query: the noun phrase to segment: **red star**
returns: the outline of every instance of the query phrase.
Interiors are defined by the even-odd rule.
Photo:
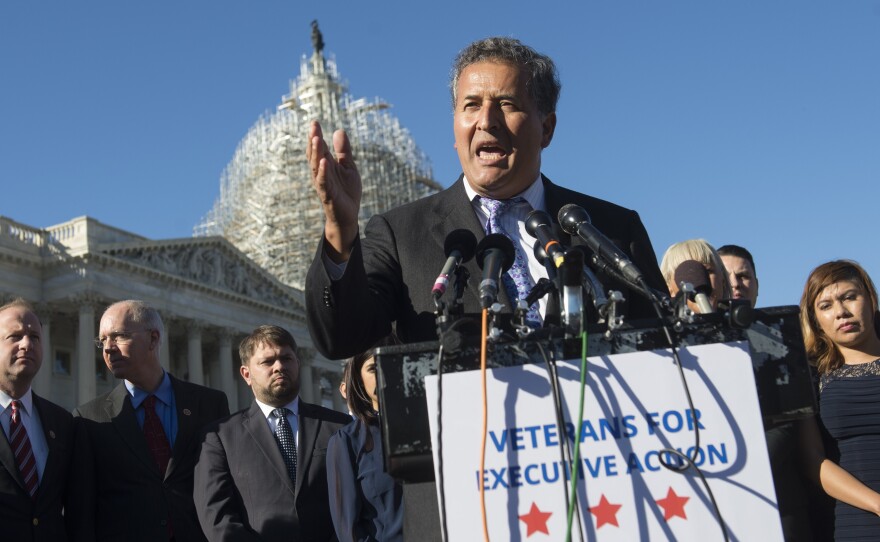
[[[596,518],[597,523],[596,528],[598,529],[607,524],[619,527],[616,517],[616,512],[623,506],[620,504],[611,504],[606,498],[604,494],[602,494],[598,505],[589,508],[590,511]]]
[[[526,523],[527,527],[527,538],[538,531],[550,535],[546,524],[553,512],[543,512],[538,509],[537,505],[533,502],[530,511],[526,514],[518,516],[520,520]]]
[[[670,486],[668,492],[665,498],[656,500],[656,503],[664,508],[664,519],[667,521],[673,517],[677,516],[682,518],[687,519],[684,509],[684,505],[689,499],[689,497],[678,496]]]

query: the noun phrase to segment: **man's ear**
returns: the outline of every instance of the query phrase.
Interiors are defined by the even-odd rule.
[[[250,386],[251,382],[250,381],[249,368],[245,365],[241,365],[240,368],[240,374],[247,384]]]
[[[151,330],[150,335],[150,349],[151,351],[158,347],[160,339],[160,335],[158,330]]]
[[[552,140],[555,130],[557,118],[555,112],[551,112],[546,116],[542,122],[542,148],[545,148],[549,146]]]

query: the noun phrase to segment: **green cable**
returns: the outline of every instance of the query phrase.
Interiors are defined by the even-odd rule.
[[[571,473],[571,484],[569,504],[567,519],[567,525],[566,542],[571,542],[571,536],[574,512],[576,503],[577,483],[579,467],[579,446],[581,434],[585,394],[585,382],[587,371],[587,347],[588,343],[586,330],[582,329],[581,333],[582,343],[582,359],[580,381],[580,392],[577,429],[575,434],[574,453],[572,460]]]

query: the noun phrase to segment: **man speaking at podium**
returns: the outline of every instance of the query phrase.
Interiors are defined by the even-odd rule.
[[[593,225],[628,255],[653,289],[666,290],[649,237],[636,212],[556,185],[541,174],[541,153],[552,141],[557,119],[555,111],[561,87],[553,60],[512,38],[493,37],[471,43],[456,57],[451,81],[455,145],[464,174],[449,189],[370,218],[363,238],[358,233],[358,216],[362,187],[347,135],[339,129],[331,138],[335,159],[317,121],[311,124],[306,152],[315,188],[325,213],[325,230],[306,280],[306,301],[309,327],[317,349],[330,358],[347,358],[365,350],[390,333],[393,322],[398,336],[406,343],[436,339],[435,307],[431,289],[445,262],[444,243],[448,234],[457,229],[468,229],[480,240],[497,226],[512,239],[532,285],[548,274],[532,253],[534,238],[526,233],[523,223],[531,209],[542,209],[554,217],[566,203],[581,206],[589,213]],[[481,272],[473,259],[465,264],[472,277],[463,298],[465,313],[480,313],[480,300],[477,288]],[[635,293],[613,285],[627,297],[629,319],[654,316],[651,306]],[[499,301],[506,304],[506,312],[523,295],[500,288]],[[562,233],[560,241],[568,245],[569,238]]]

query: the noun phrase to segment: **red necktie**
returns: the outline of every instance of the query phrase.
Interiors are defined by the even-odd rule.
[[[11,444],[14,455],[27,492],[33,498],[39,482],[36,463],[30,440],[20,415],[19,410],[21,406],[20,401],[12,400],[12,413],[10,426]]]
[[[146,440],[150,454],[159,468],[160,474],[164,477],[171,454],[171,448],[163,427],[155,411],[155,404],[157,400],[154,395],[151,395],[143,401],[145,417],[143,428]]]

